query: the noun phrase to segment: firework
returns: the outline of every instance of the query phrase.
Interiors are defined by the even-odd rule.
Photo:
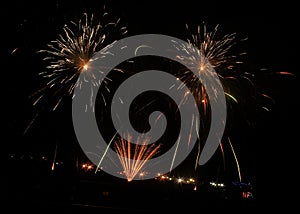
[[[81,88],[86,87],[90,88],[90,101],[94,95],[95,97],[94,87],[98,87],[100,82],[106,84],[110,80],[107,78],[100,79],[102,70],[98,70],[99,74],[96,75],[94,70],[89,69],[89,63],[94,54],[98,52],[101,53],[101,57],[105,57],[106,55],[110,54],[109,49],[115,40],[112,36],[112,33],[122,35],[126,33],[126,27],[120,26],[120,19],[114,22],[103,24],[102,21],[97,21],[93,14],[89,15],[85,13],[81,19],[77,22],[72,21],[69,25],[65,25],[62,30],[63,31],[56,40],[52,41],[48,44],[46,49],[37,52],[45,55],[43,59],[48,65],[46,71],[39,73],[42,77],[47,79],[46,86],[39,90],[33,95],[36,98],[33,105],[36,105],[45,96],[50,89],[54,92],[50,95],[55,97],[55,100],[53,110],[55,110],[65,96],[76,96],[73,93],[75,87]],[[104,19],[109,13],[104,13],[102,17]]]
[[[204,76],[207,78],[211,78],[210,74],[214,70],[217,74],[223,87],[225,96],[228,98],[227,105],[232,104],[238,104],[239,100],[236,96],[236,94],[231,93],[233,90],[231,83],[235,82],[239,83],[240,78],[246,79],[254,88],[254,85],[248,76],[246,72],[240,72],[237,66],[243,63],[241,59],[245,52],[240,52],[236,53],[235,49],[234,49],[237,43],[247,40],[247,38],[241,39],[240,40],[236,37],[236,33],[220,35],[219,30],[219,25],[215,26],[212,31],[208,30],[205,24],[199,25],[196,33],[191,34],[191,39],[188,39],[188,45],[180,45],[176,48],[188,55],[183,56],[179,55],[178,59],[186,63],[195,70],[199,72],[199,76]],[[199,78],[188,70],[180,70],[178,77],[182,82],[190,88],[190,90],[198,104],[200,114],[208,116],[210,115],[210,101],[206,92],[206,89]],[[205,136],[205,131],[208,126],[209,128],[209,120],[205,120],[202,116],[201,121],[201,127],[191,124],[192,127],[198,129],[199,127],[202,131],[198,136]],[[195,169],[197,169],[200,156],[202,140],[199,138],[198,153],[196,159]],[[231,142],[229,141],[231,149],[234,155],[238,170],[240,179],[241,179],[240,170],[236,156]],[[223,161],[224,169],[225,171],[225,157],[222,142],[219,143]],[[215,93],[216,98],[219,96],[218,91],[211,88]],[[186,98],[184,96],[182,104]],[[209,85],[205,87],[214,87]],[[189,30],[188,26],[185,27]]]
[[[228,141],[231,149],[234,156],[234,157],[236,164],[239,177],[239,181],[241,182],[242,180],[240,168],[239,162],[233,146],[231,142],[229,137],[228,136]]]
[[[197,33],[191,35],[191,39],[188,39],[188,45],[186,46],[180,45],[179,49],[185,53],[188,53],[188,57],[184,56],[178,56],[178,59],[183,61],[191,67],[198,71],[200,73],[205,75],[205,72],[209,72],[210,69],[214,69],[217,73],[223,85],[223,87],[226,83],[226,80],[235,78],[242,75],[235,70],[238,64],[244,63],[239,59],[247,53],[243,52],[236,54],[233,49],[238,42],[248,40],[246,38],[238,40],[235,33],[220,35],[218,30],[219,24],[212,31],[208,31],[204,22],[202,26],[199,25],[197,29]],[[206,112],[209,102],[205,89],[201,82],[197,77],[186,70],[182,70],[178,75],[183,82],[185,84],[189,86],[194,96],[203,107],[204,113]],[[236,101],[235,97],[226,91],[226,87],[224,87],[225,92],[225,95]],[[189,29],[187,25],[187,29]]]
[[[127,141],[122,138],[121,139],[121,140],[115,142],[114,146],[119,158],[120,162],[122,166],[123,172],[129,182],[133,180],[137,175],[143,176],[144,172],[145,173],[143,168],[147,161],[154,157],[157,153],[159,151],[160,145],[153,144],[149,145],[150,139],[146,137],[141,136],[135,141],[137,142],[133,142],[129,136],[128,141]]]

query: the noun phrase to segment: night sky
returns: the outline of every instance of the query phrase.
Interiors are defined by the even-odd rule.
[[[5,157],[12,152],[46,153],[53,150],[57,141],[61,146],[61,150],[65,157],[73,159],[72,153],[80,151],[77,144],[72,125],[70,100],[66,99],[54,113],[49,108],[49,103],[45,103],[38,109],[32,106],[30,95],[43,86],[45,82],[38,75],[46,66],[36,51],[43,49],[50,40],[56,39],[64,24],[77,19],[85,12],[97,14],[102,12],[105,4],[108,12],[114,17],[120,17],[122,22],[128,29],[128,35],[148,33],[164,34],[186,40],[188,34],[184,25],[196,26],[204,21],[210,27],[220,24],[220,31],[225,34],[235,32],[239,38],[249,38],[239,47],[247,53],[243,67],[248,72],[254,74],[253,82],[258,92],[272,97],[272,101],[267,102],[258,98],[251,102],[238,105],[230,116],[230,135],[235,146],[240,160],[242,174],[247,182],[265,182],[274,176],[288,174],[281,154],[288,152],[299,141],[294,139],[298,128],[297,115],[298,104],[297,83],[299,83],[296,54],[296,46],[299,40],[296,33],[296,14],[290,10],[293,6],[287,5],[259,6],[253,3],[249,4],[241,2],[239,6],[235,4],[200,1],[196,4],[189,0],[180,2],[168,1],[162,5],[162,1],[109,1],[91,0],[71,1],[67,0],[35,1],[12,0],[1,6],[0,22],[1,30],[0,58],[2,74],[1,82],[2,92],[2,148],[4,147]],[[208,165],[202,168],[209,173],[215,172],[213,159]],[[35,117],[40,108],[41,110],[28,131],[24,134],[25,129]],[[232,176],[236,178],[234,163],[232,169],[228,169]],[[260,105],[268,106],[270,111],[261,110]],[[249,119],[253,125],[249,127],[244,118]],[[290,72],[285,74],[279,72]]]

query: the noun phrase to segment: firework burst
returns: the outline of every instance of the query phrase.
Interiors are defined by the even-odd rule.
[[[246,80],[248,85],[255,88],[248,72],[240,72],[239,65],[243,63],[242,58],[247,53],[243,52],[236,52],[235,48],[238,43],[247,40],[247,38],[242,39],[238,39],[235,33],[220,35],[219,30],[219,25],[215,26],[213,30],[208,30],[204,23],[198,26],[196,33],[191,34],[191,39],[188,39],[188,45],[180,45],[176,44],[178,49],[189,55],[182,56],[179,54],[178,59],[186,63],[195,70],[198,71],[200,76],[204,75],[211,79],[210,73],[214,70],[217,74],[223,87],[224,93],[226,97],[228,107],[235,104],[239,104],[240,100],[242,96],[237,97],[238,93],[232,93],[236,87],[232,87],[233,83],[239,85],[241,79]],[[182,80],[183,84],[188,86],[198,105],[200,114],[208,116],[210,115],[210,102],[204,86],[199,78],[188,70],[180,70],[178,74],[178,79]],[[206,121],[202,116],[201,121],[201,127],[193,126],[197,129],[200,129],[200,136],[203,136],[199,140],[198,153],[196,159],[195,169],[197,169],[201,150],[205,132],[209,126],[209,121]],[[241,179],[241,174],[238,160],[229,137],[227,137],[232,152],[234,156],[237,167],[240,181]],[[225,162],[224,143],[220,142],[220,149],[222,156],[223,162]],[[216,98],[219,96],[218,91],[213,89]],[[225,163],[223,163],[224,169],[225,171]],[[209,85],[205,87],[214,87]],[[188,26],[185,27],[189,30]],[[185,99],[183,98],[183,104]],[[181,87],[178,88],[180,91]]]
[[[200,73],[205,74],[205,72],[209,72],[210,69],[214,69],[217,73],[224,87],[227,79],[234,79],[241,74],[234,69],[243,62],[240,58],[247,53],[241,52],[237,54],[234,52],[234,48],[238,42],[242,42],[248,39],[246,38],[238,40],[235,33],[220,35],[219,30],[219,24],[211,31],[208,30],[204,22],[202,26],[199,25],[197,29],[197,33],[191,34],[191,39],[188,39],[188,46],[182,45],[178,48],[188,54],[188,57],[184,56],[178,56],[178,58]],[[202,109],[207,109],[209,103],[207,95],[204,87],[199,79],[188,71],[184,70],[179,73],[179,78],[190,87],[194,97],[205,107]],[[237,99],[231,94],[226,92],[226,87],[224,88],[226,96],[227,96],[237,102]],[[188,24],[186,26],[189,31]]]
[[[157,153],[159,151],[160,145],[153,144],[149,145],[150,139],[142,136],[138,138],[135,143],[129,136],[128,141],[122,138],[118,141],[115,142],[114,146],[119,158],[120,162],[122,166],[123,172],[129,182],[133,180],[137,175],[143,176],[144,172],[144,166],[148,160],[154,157]]]
[[[50,89],[54,92],[50,95],[55,97],[55,103],[53,109],[54,111],[65,96],[76,96],[73,93],[75,87],[89,87],[91,92],[91,97],[95,95],[93,88],[99,86],[99,82],[106,84],[110,80],[107,78],[99,79],[99,74],[95,75],[89,68],[89,63],[94,54],[100,51],[102,58],[109,54],[110,54],[109,49],[114,42],[113,38],[116,34],[123,35],[127,32],[126,27],[120,26],[120,19],[114,22],[109,22],[103,25],[102,21],[98,21],[93,14],[91,15],[84,13],[83,17],[77,22],[72,21],[69,25],[65,25],[62,30],[63,31],[56,40],[52,41],[48,44],[46,49],[38,51],[38,53],[45,54],[43,60],[48,63],[47,70],[39,74],[48,81],[45,86],[32,95],[35,97],[34,106],[48,93]],[[109,14],[105,12],[102,17],[103,20]],[[99,70],[101,76],[101,70]],[[85,75],[79,75],[83,73]]]

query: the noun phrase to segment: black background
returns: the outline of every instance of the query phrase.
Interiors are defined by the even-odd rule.
[[[210,26],[220,25],[220,29],[225,33],[236,32],[241,38],[249,37],[243,48],[248,53],[247,57],[248,69],[256,74],[255,83],[258,90],[271,96],[274,101],[270,112],[255,116],[256,126],[255,131],[247,136],[237,133],[235,138],[240,139],[250,137],[245,146],[240,145],[240,151],[247,160],[241,160],[249,169],[252,179],[254,176],[259,186],[267,188],[270,183],[289,180],[293,175],[295,168],[289,168],[298,161],[295,155],[298,142],[296,134],[298,130],[298,92],[297,88],[299,81],[297,53],[298,49],[297,22],[297,12],[291,4],[263,5],[252,2],[229,3],[225,0],[221,3],[204,1],[133,1],[57,1],[27,1],[13,0],[1,6],[1,26],[0,57],[2,76],[1,80],[2,96],[1,100],[3,132],[2,148],[6,151],[28,149],[33,151],[45,148],[51,149],[56,138],[72,142],[76,139],[69,136],[64,136],[64,129],[73,130],[65,127],[70,125],[67,107],[61,107],[56,113],[46,110],[38,117],[30,131],[24,137],[23,133],[35,114],[28,97],[33,92],[42,85],[37,74],[44,65],[35,53],[51,40],[55,39],[61,28],[65,23],[76,18],[84,12],[96,13],[102,10],[103,4],[107,4],[107,9],[112,12],[113,16],[120,17],[127,27],[130,35],[145,33],[154,33],[165,34],[183,39],[187,36],[185,24],[195,26],[203,21]],[[289,72],[294,75],[278,75],[277,72]],[[268,70],[260,72],[260,68],[265,68]],[[67,122],[62,121],[65,117]]]

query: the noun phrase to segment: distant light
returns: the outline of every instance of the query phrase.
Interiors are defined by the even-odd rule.
[[[218,185],[214,182],[210,182],[210,185],[215,186],[216,186]]]
[[[91,164],[82,164],[82,168],[88,170],[92,169],[93,167],[93,165]]]

